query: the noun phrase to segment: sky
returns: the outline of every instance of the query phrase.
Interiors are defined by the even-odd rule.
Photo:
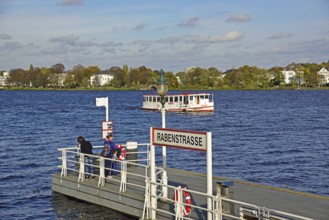
[[[96,65],[104,70],[117,65],[121,67],[125,64],[131,67],[145,66],[154,70],[161,69],[174,72],[185,71],[188,67],[195,66],[206,68],[215,67],[221,71],[246,65],[264,68],[270,68],[274,66],[285,66],[292,62],[299,63],[320,63],[329,61],[329,0],[182,0],[126,0],[120,1],[114,0],[0,0],[0,70],[8,71],[14,68],[28,69],[31,64],[36,67],[50,67],[55,64],[62,63],[68,71],[78,64],[85,66]]]

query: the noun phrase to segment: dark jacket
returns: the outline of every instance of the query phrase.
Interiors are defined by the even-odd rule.
[[[90,142],[88,141],[83,141],[81,144],[80,148],[81,152],[82,153],[87,154],[91,154],[91,155],[93,154],[92,150],[92,146]]]

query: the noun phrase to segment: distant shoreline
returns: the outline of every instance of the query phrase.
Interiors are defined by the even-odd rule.
[[[141,88],[113,88],[109,87],[103,88],[32,88],[8,87],[0,87],[0,90],[13,91],[154,91]],[[220,91],[231,91],[229,90],[236,91],[263,91],[284,90],[329,90],[329,87],[312,87],[314,88],[308,87],[299,88],[295,87],[279,87],[277,88],[269,88],[249,89],[225,88],[180,88],[170,89],[168,90],[177,91],[197,91],[202,90],[209,91],[207,90]]]

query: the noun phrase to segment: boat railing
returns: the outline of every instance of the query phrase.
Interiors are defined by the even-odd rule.
[[[192,190],[179,186],[165,185],[158,182],[153,182],[148,179],[146,182],[146,192],[143,213],[142,219],[155,219],[160,213],[171,216],[177,220],[180,219],[191,219],[205,218],[203,213],[207,213],[209,219],[219,220],[228,219],[236,219],[240,220],[247,219],[272,220],[313,220],[309,218],[293,214],[263,207],[248,203],[230,199],[224,196],[223,197],[219,191],[216,195],[210,195],[206,193]],[[163,201],[163,197],[156,193],[152,193],[152,185],[155,189],[160,186],[164,186],[168,188],[168,194],[175,195],[175,198],[167,198],[165,202],[174,206],[174,209],[161,208],[162,206],[156,206],[157,202],[152,201],[152,199],[156,201],[161,200]],[[208,209],[205,205],[209,197],[211,200],[211,209]],[[187,203],[185,195],[183,195],[187,192],[191,199],[191,203]],[[200,206],[192,203],[199,200]],[[190,211],[186,208],[189,207]]]
[[[139,151],[135,152],[126,152],[127,156],[136,154],[139,156],[132,157],[137,159],[121,160],[109,158],[106,158],[96,154],[90,155],[80,153],[78,147],[61,148],[57,149],[61,152],[61,157],[57,158],[63,162],[58,166],[61,170],[61,177],[65,177],[69,175],[74,175],[78,177],[78,182],[82,182],[86,180],[87,175],[98,180],[98,186],[100,187],[105,185],[107,181],[111,181],[116,182],[120,184],[119,192],[125,192],[127,189],[127,185],[139,188],[145,189],[145,179],[148,178],[149,160],[149,144],[137,144],[138,148],[146,148],[146,150]],[[84,162],[86,156],[92,159],[93,163],[89,164]],[[105,171],[112,172],[116,172],[116,175],[105,176]],[[111,164],[117,164],[117,167],[106,167],[106,162],[108,162]],[[104,146],[94,146],[95,151],[102,148]],[[95,172],[87,172],[86,167],[88,167],[88,170],[93,169]],[[128,183],[128,175],[130,180]]]

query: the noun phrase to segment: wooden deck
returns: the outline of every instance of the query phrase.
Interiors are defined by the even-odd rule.
[[[329,220],[329,198],[312,194],[303,193],[291,190],[273,187],[233,180],[234,184],[233,189],[233,196],[235,200],[253,204],[264,207],[320,220]],[[87,180],[82,182],[78,182],[78,176],[74,173],[69,173],[67,177],[61,177],[58,173],[52,175],[52,190],[56,192],[82,200],[114,209],[118,211],[138,218],[142,216],[145,196],[144,189],[127,185],[127,192],[123,193],[119,193],[119,183],[112,180],[108,180],[104,187],[98,187],[98,180]],[[202,192],[206,192],[206,176],[203,174],[173,169],[167,169],[169,182],[169,185],[178,186],[185,186],[189,189]],[[199,196],[191,194],[192,203],[203,207],[207,207],[206,199]],[[203,211],[193,210],[191,216],[193,219],[207,219],[207,214]],[[158,207],[171,211],[175,208],[171,202],[158,201]],[[227,179],[217,177],[213,177],[214,195],[216,194],[216,183]],[[157,212],[157,219],[175,219],[168,215]],[[143,185],[142,180],[134,179],[128,176],[128,182],[134,182]],[[133,168],[128,168],[128,172],[136,172],[141,173],[144,171]],[[169,190],[168,197],[173,199],[173,191]]]

